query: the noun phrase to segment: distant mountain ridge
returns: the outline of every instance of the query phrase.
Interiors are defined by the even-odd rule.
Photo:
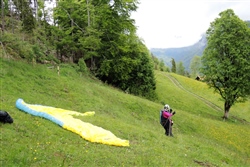
[[[202,56],[202,54],[205,48],[206,48],[207,42],[205,34],[203,34],[200,40],[194,44],[190,46],[177,48],[154,48],[150,49],[151,53],[156,57],[161,60],[162,59],[166,65],[171,67],[171,60],[173,57],[176,63],[182,61],[184,66],[187,71],[189,71],[190,62],[194,56]]]
[[[202,56],[203,52],[207,45],[207,43],[206,34],[204,33],[199,41],[192,45],[186,47],[174,48],[154,48],[150,49],[151,53],[160,60],[162,59],[167,66],[171,67],[171,60],[173,57],[176,63],[182,61],[185,68],[185,70],[190,71],[189,67],[191,61],[194,56]],[[246,20],[245,22],[246,22],[249,28],[250,28],[250,20]]]

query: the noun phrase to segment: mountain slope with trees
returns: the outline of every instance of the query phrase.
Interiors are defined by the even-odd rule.
[[[203,34],[200,40],[196,43],[190,46],[178,48],[153,48],[150,50],[154,56],[155,56],[159,59],[163,59],[166,65],[170,66],[171,68],[171,61],[172,57],[176,62],[178,62],[182,61],[185,68],[185,69],[189,71],[189,69],[190,63],[194,55],[195,56],[202,56],[202,54],[207,44],[207,42],[205,34]]]
[[[46,1],[27,1],[25,0],[17,1],[4,1],[6,5],[1,4],[2,16],[2,33],[0,39],[5,56],[16,58],[23,58],[34,63],[43,63],[47,62],[57,64],[65,62],[80,64],[83,71],[90,71],[92,75],[109,84],[119,88],[126,92],[151,99],[156,98],[155,90],[154,65],[149,51],[136,34],[136,28],[134,24],[134,20],[130,18],[131,12],[136,11],[138,0],[94,1],[89,0],[85,1],[72,0],[64,1],[57,1],[56,5],[53,9],[53,15],[50,16],[51,11],[46,8]]]
[[[190,67],[192,60],[195,56],[199,56],[201,57],[205,48],[206,48],[207,44],[206,34],[204,33],[199,41],[194,44],[190,46],[177,48],[153,48],[150,50],[154,56],[161,60],[163,60],[166,65],[170,67],[171,67],[172,64],[171,63],[172,58],[175,59],[176,62],[183,62],[185,69],[186,70],[190,72],[191,72],[191,67]],[[250,27],[250,21],[245,21],[248,25],[249,29]]]

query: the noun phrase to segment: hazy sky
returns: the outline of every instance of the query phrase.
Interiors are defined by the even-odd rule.
[[[143,39],[148,49],[153,48],[160,48],[179,47],[192,45],[200,39],[202,33],[206,32],[210,25],[210,22],[214,21],[215,18],[219,17],[219,13],[227,9],[233,9],[235,13],[240,19],[245,20],[250,20],[250,0],[140,0],[139,9],[138,7],[137,12],[132,13],[132,18],[134,18],[136,22],[136,26],[138,27],[137,33],[139,37]]]

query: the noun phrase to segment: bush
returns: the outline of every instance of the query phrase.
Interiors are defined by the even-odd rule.
[[[88,70],[88,69],[84,60],[84,59],[81,58],[81,60],[80,58],[78,64],[79,68],[79,72],[86,74]]]

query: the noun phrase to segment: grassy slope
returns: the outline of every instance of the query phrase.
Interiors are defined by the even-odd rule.
[[[222,113],[211,108],[195,97],[177,87],[166,77],[166,73],[156,72],[157,86],[157,92],[159,96],[159,102],[153,102],[124,93],[86,76],[80,77],[71,66],[61,66],[61,76],[57,75],[56,69],[50,69],[43,65],[32,65],[21,62],[7,61],[0,58],[0,74],[1,86],[0,109],[8,111],[14,119],[14,124],[0,124],[0,139],[1,143],[0,166],[7,166],[130,166],[196,166],[200,165],[221,166],[250,166],[249,124],[231,119],[225,122],[221,120]],[[119,137],[130,141],[130,147],[118,147],[99,144],[89,142],[45,119],[29,115],[15,108],[15,101],[19,98],[23,98],[25,102],[63,108],[80,112],[95,111],[97,115],[80,119],[109,130]],[[164,131],[159,122],[159,111],[162,107],[162,102],[169,104],[177,113],[173,118],[175,122],[173,130],[175,137],[171,138],[164,136]],[[176,75],[170,74],[178,79],[185,88],[197,92],[216,103],[221,104],[221,102],[217,102],[218,97],[202,83]],[[246,115],[249,110],[249,102],[236,106],[242,109]],[[246,118],[237,110],[232,108],[232,113],[241,118]]]
[[[205,83],[197,81],[194,82],[194,81],[182,76],[174,74],[171,75],[175,77],[175,78],[179,80],[182,84],[187,90],[192,92],[210,101],[218,106],[223,110],[224,103],[222,99],[218,93],[215,93],[211,94],[212,91],[213,93],[213,89],[209,89],[207,85]],[[237,118],[242,119],[244,119],[250,122],[250,113],[249,115],[250,107],[250,99],[248,99],[248,101],[244,103],[237,103],[231,107],[230,112],[231,117],[236,118],[235,122],[236,120],[237,122]],[[221,115],[223,116],[223,112]]]

